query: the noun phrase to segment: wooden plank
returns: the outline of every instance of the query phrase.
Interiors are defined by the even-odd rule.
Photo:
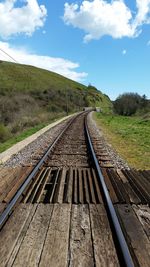
[[[8,191],[8,186],[10,186],[10,185],[13,181],[15,179],[16,175],[18,172],[20,168],[21,167],[13,168],[9,168],[5,167],[1,169],[0,172],[0,193],[2,193],[7,189]]]
[[[24,167],[8,168],[4,169],[3,173],[1,175],[0,184],[1,182],[0,189],[0,201],[4,201],[3,200],[12,188],[15,186],[22,176],[25,178],[23,179],[25,179],[27,175],[28,175],[32,168],[31,166],[29,167]]]
[[[114,168],[114,166],[112,162],[113,161],[102,162],[104,161],[99,161],[99,165],[104,168]]]
[[[138,171],[139,174],[143,177],[144,177],[144,178],[148,184],[149,187],[150,185],[150,171],[145,171],[147,170],[143,171]]]
[[[78,202],[78,192],[77,179],[77,169],[75,169],[73,170],[74,174],[74,178],[73,176],[74,182],[74,189],[73,193],[74,197],[73,196],[74,202],[76,205]]]
[[[95,204],[96,204],[96,200],[95,195],[93,184],[91,173],[90,169],[87,169],[87,178],[89,182],[90,193],[91,195],[91,202]]]
[[[39,204],[37,208],[36,212],[25,236],[17,255],[14,262],[13,266],[16,267],[24,266],[25,267],[35,267],[39,265],[41,254],[43,249],[44,243],[49,225],[50,220],[52,215],[53,205],[45,204]]]
[[[75,155],[80,156],[85,156],[88,154],[86,152],[82,152],[76,151],[73,153],[72,149],[70,153],[69,151],[67,152],[62,151],[58,153],[55,153],[55,156],[59,156],[63,155],[64,157],[64,155],[69,156],[77,156]]]
[[[136,179],[140,180],[139,181],[142,185],[144,189],[147,193],[149,196],[150,194],[150,184],[148,180],[143,176],[145,175],[142,175],[139,171],[133,170],[132,171],[132,172],[136,178]]]
[[[17,242],[16,242],[10,257],[8,261],[7,266],[12,266],[13,264],[19,249],[24,238],[31,222],[36,210],[37,206],[35,203],[33,206],[32,204],[32,209],[23,227],[23,228],[20,233],[18,237]]]
[[[62,195],[62,199],[63,199],[64,191],[64,187],[65,183],[66,173],[63,174],[63,168],[61,168],[59,172],[58,178],[56,184],[55,190],[53,198],[53,203],[58,203],[59,190],[60,190]],[[63,178],[63,183],[61,183],[62,175],[62,173],[64,177]]]
[[[54,204],[54,207],[51,220],[50,223],[46,238],[45,243],[41,257],[41,259],[39,265],[41,267],[53,266],[62,267],[68,266],[67,262],[68,250],[69,233],[70,223],[70,215],[71,205],[69,204]]]
[[[30,172],[31,172],[32,168],[31,166],[29,167],[23,167],[15,168],[14,172],[12,168],[12,172],[11,170],[12,175],[8,178],[7,176],[6,179],[4,182],[3,192],[1,196],[1,200],[2,200],[7,203],[8,203],[15,193],[16,193],[20,186],[24,181]]]
[[[142,170],[144,171],[139,171],[150,183],[150,171],[146,170]]]
[[[108,152],[101,152],[100,154],[98,149],[95,149],[95,152],[97,157],[100,156],[108,156]]]
[[[118,183],[118,187],[120,188],[120,192],[121,191],[126,203],[129,204],[130,204],[130,198],[127,190],[125,189],[128,188],[124,185],[126,185],[122,180],[120,176],[117,171],[115,171],[113,170],[112,172],[117,183]],[[125,176],[124,179],[126,179],[127,180]]]
[[[150,207],[149,207],[146,205],[133,205],[133,208],[137,216],[143,227],[145,232],[147,235],[147,236],[149,239],[150,241]]]
[[[130,171],[126,170],[122,170],[123,173],[127,178],[131,186],[134,190],[138,196],[141,200],[141,201],[143,204],[147,203],[147,195],[146,197],[144,193],[143,195],[143,190],[141,188],[139,184],[136,180],[135,178]]]
[[[31,166],[30,168],[25,171],[26,170],[24,170],[22,175],[20,177],[18,174],[17,180],[15,184],[4,199],[3,202],[7,203],[11,202],[10,201],[19,189],[22,184],[23,184],[32,168]]]
[[[62,171],[61,178],[59,188],[58,196],[56,202],[60,203],[61,205],[63,202],[64,190],[66,177],[67,169],[65,168],[64,167]]]
[[[10,217],[2,229],[0,233],[0,266],[2,267],[6,266],[6,265],[15,246],[17,242],[21,235],[23,237],[25,233],[24,228],[29,217],[31,220],[36,208],[37,207],[29,204],[23,205],[25,204],[20,204],[18,207]]]
[[[7,205],[6,203],[0,203],[0,213],[1,215]]]
[[[88,203],[90,203],[89,189],[88,186],[88,179],[87,181],[88,177],[86,171],[86,169],[84,169],[82,170],[83,174],[83,180],[84,184],[83,182],[84,186],[85,198],[85,202]]]
[[[41,184],[40,189],[38,192],[37,196],[36,197],[36,203],[41,203],[39,202],[43,203],[43,200],[45,196],[44,192],[45,194],[45,187],[48,180],[51,174],[51,168],[48,168],[48,171],[45,176],[44,179]]]
[[[73,183],[73,171],[72,167],[70,169],[69,167],[69,172],[68,176],[69,174],[68,182],[68,186],[65,199],[64,201],[68,203],[72,203],[72,197]]]
[[[92,248],[91,231],[90,225],[89,210],[88,205],[72,205],[71,227],[70,237],[69,254],[69,262],[68,266],[72,266],[76,267],[80,266],[85,267],[90,267],[94,266],[93,247]]]
[[[141,175],[137,172],[133,170],[131,170],[130,173],[132,176],[132,177],[137,184],[140,190],[147,200],[148,203],[150,203],[150,188],[149,184],[145,183],[145,179],[139,176]]]
[[[145,233],[143,228],[134,211],[133,210],[131,205],[116,205],[116,210],[119,216],[119,218],[123,227],[123,230],[126,237],[128,243],[131,248],[131,251],[134,256],[133,258],[135,261],[135,266],[148,267],[150,262],[150,243],[146,234]],[[138,263],[140,265],[137,265],[137,261]]]
[[[82,174],[82,170],[80,169],[78,169],[79,179],[79,203],[82,204],[84,203],[83,188],[83,183]]]
[[[141,200],[135,192],[132,187],[123,173],[119,168],[117,171],[117,172],[120,178],[124,184],[124,186],[129,197],[131,203],[138,204],[142,203],[141,202]]]
[[[9,169],[12,169],[7,167],[2,167],[2,165],[0,165],[0,177],[4,177],[6,174],[7,172],[8,174]],[[1,185],[1,179],[0,181],[0,187]]]
[[[94,205],[90,204],[89,209],[90,207],[90,212],[91,224],[93,243],[96,266],[100,266],[105,267],[109,266],[113,267],[120,266],[118,260],[114,244],[112,237],[111,231],[108,220],[106,212],[104,207],[102,204]]]
[[[45,169],[42,168],[34,178],[35,179],[31,181],[30,184],[25,191],[23,195],[24,195],[23,202],[25,203],[29,200],[31,203],[33,199],[33,195],[32,192],[36,186],[39,181],[41,177],[41,175],[44,171],[45,173]],[[32,193],[32,197],[31,195]]]
[[[104,162],[102,161],[106,162],[106,161],[110,162],[111,160],[109,156],[110,155],[104,156],[105,155],[101,155],[97,156],[97,158],[98,160]]]
[[[127,202],[128,204],[129,200],[128,195],[127,195],[123,186],[123,184],[119,179],[117,175],[114,171],[115,170],[108,169],[107,172],[109,177],[111,181],[115,191],[117,195],[118,199],[120,203],[125,203]]]
[[[119,201],[117,197],[116,193],[113,186],[112,185],[112,184],[108,176],[107,172],[105,168],[103,168],[102,171],[106,185],[112,201],[114,203],[118,203]]]
[[[97,195],[97,202],[99,203],[103,203],[102,197],[99,184],[97,178],[96,174],[94,169],[90,170],[92,171],[93,185],[94,183],[96,193]]]
[[[50,196],[49,203],[52,203],[55,195],[55,190],[56,192],[57,185],[59,181],[59,177],[61,176],[59,176],[61,171],[59,167],[56,171],[55,179],[53,184],[52,187],[52,191]]]

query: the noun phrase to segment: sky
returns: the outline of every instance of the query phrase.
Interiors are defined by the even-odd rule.
[[[0,60],[15,61],[19,63],[32,65],[56,72],[86,85],[91,84],[114,100],[121,94],[127,92],[136,92],[141,95],[145,94],[150,99],[150,0],[64,0],[0,0]]]

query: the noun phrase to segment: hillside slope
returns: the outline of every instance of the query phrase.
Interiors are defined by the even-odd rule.
[[[111,108],[112,105],[110,99],[95,88],[91,86],[86,87],[86,86],[66,78],[58,74],[45,70],[30,66],[0,61],[0,140],[3,141],[9,138],[10,136],[15,135],[21,132],[25,129],[37,125],[42,122],[47,122],[54,118],[67,113],[81,110],[85,106],[98,106],[107,111]]]

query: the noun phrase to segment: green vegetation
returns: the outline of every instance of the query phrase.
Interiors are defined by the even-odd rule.
[[[0,61],[0,142],[3,143],[10,140],[15,140],[16,137],[21,135],[23,131],[28,130],[44,123],[47,124],[55,118],[65,116],[66,114],[82,110],[84,106],[97,106],[106,111],[112,110],[112,104],[108,97],[104,95],[94,87],[90,85],[86,86],[66,78],[58,74],[45,70],[34,67]]]
[[[26,138],[35,133],[41,129],[46,126],[53,121],[48,122],[50,123],[43,123],[39,124],[36,126],[28,129],[24,131],[20,134],[16,136],[14,136],[8,139],[7,141],[0,143],[0,153],[11,147],[13,145],[20,141],[24,140]]]
[[[5,124],[0,123],[0,141],[3,142],[9,138],[10,137],[10,133],[8,128],[5,126],[3,125]]]
[[[144,94],[142,97],[136,93],[125,93],[121,95],[113,102],[114,110],[117,114],[126,116],[130,116],[136,113],[143,114],[147,113],[149,111],[150,113],[150,101],[146,99],[146,97]]]
[[[96,121],[99,126],[103,131],[108,141],[128,163],[129,165],[138,169],[150,169],[150,115],[146,114],[142,117],[132,117],[112,115],[106,115],[98,113],[94,113],[94,117]]]

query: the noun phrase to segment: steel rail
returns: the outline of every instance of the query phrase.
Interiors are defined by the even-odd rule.
[[[133,267],[135,266],[132,259],[130,252],[123,233],[117,216],[116,212],[111,200],[109,193],[107,189],[101,169],[94,150],[90,135],[87,123],[87,115],[85,118],[85,131],[87,138],[93,161],[99,178],[102,191],[104,198],[104,203],[106,206],[110,218],[113,225],[113,228],[115,232],[115,236],[117,240],[120,250],[122,254],[124,265],[127,267]]]
[[[40,169],[45,162],[47,158],[50,154],[53,149],[58,141],[69,127],[74,121],[76,118],[80,116],[83,112],[78,114],[75,117],[71,118],[71,119],[64,129],[61,132],[55,139],[52,143],[48,148],[44,155],[43,156],[35,167],[27,177],[26,179],[20,187],[17,192],[8,204],[6,208],[2,213],[0,216],[0,230],[1,230],[4,224],[13,211],[15,206],[19,199],[22,195],[24,191],[30,183],[32,179],[33,179]]]

